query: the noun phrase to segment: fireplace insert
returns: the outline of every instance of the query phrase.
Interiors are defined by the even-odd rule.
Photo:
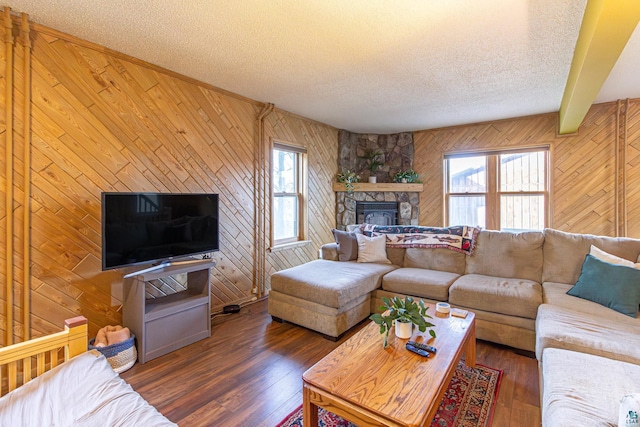
[[[380,225],[398,225],[398,202],[356,202],[356,222],[359,224],[366,223]]]

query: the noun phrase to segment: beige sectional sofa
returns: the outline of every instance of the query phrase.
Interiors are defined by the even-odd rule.
[[[543,278],[543,304],[539,306],[536,322],[536,356],[539,362],[541,385],[542,426],[617,426],[621,398],[627,394],[640,392],[640,316],[631,317],[594,302],[566,294],[579,278],[585,254],[589,253],[591,245],[617,256],[631,261],[640,262],[640,240],[564,233],[556,230],[545,230]],[[640,281],[634,285],[640,287]]]
[[[336,337],[378,309],[384,296],[411,295],[430,301],[448,301],[453,306],[468,309],[476,314],[478,338],[526,350],[535,351],[540,367],[541,401],[543,426],[599,426],[616,424],[620,399],[627,393],[640,392],[640,317],[622,314],[598,303],[566,294],[580,278],[585,258],[593,246],[630,262],[640,262],[640,240],[567,233],[547,228],[542,232],[512,233],[484,230],[479,233],[474,253],[469,255],[440,248],[435,249],[413,248],[387,250],[388,264],[339,261],[336,243],[322,245],[320,259],[272,275],[269,311],[276,320],[283,319],[318,331],[331,337]]]

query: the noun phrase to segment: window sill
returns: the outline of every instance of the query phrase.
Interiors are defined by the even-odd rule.
[[[269,252],[278,252],[284,250],[292,249],[300,247],[305,246],[310,243],[311,243],[311,240],[301,240],[303,241],[299,241],[273,246],[268,249]]]

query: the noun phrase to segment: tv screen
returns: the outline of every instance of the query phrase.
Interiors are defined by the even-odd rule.
[[[219,250],[218,194],[178,194],[156,193],[102,193],[102,268],[106,270],[146,263],[163,262],[176,258],[205,253]]]

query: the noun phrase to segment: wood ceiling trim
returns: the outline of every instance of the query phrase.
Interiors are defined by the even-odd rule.
[[[636,0],[622,0],[613,2],[604,0],[588,0],[586,7],[570,70],[561,105],[559,117],[559,134],[575,133],[580,125],[635,29],[640,21],[640,3]]]

